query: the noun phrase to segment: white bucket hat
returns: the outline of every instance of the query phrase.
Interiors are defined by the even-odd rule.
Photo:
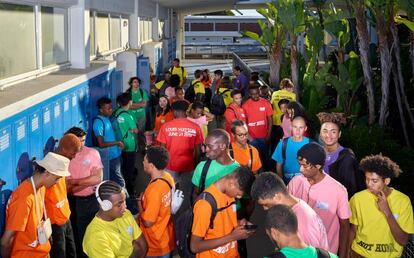
[[[49,152],[44,158],[43,160],[36,161],[38,165],[39,165],[44,168],[49,172],[54,175],[63,177],[70,176],[68,169],[70,161],[69,159],[61,155],[55,153]]]

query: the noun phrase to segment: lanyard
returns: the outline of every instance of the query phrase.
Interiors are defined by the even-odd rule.
[[[34,182],[33,177],[30,177],[30,180],[33,188],[35,200],[36,210],[37,217],[39,221],[39,225],[41,223],[40,212],[39,204],[38,202],[37,193]],[[41,198],[43,197],[40,197],[42,201],[43,205],[44,216],[45,220],[47,219],[47,215],[45,206],[44,201],[45,200]]]

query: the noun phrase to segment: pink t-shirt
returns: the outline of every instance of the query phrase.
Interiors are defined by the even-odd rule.
[[[87,177],[91,175],[91,169],[96,168],[102,169],[103,167],[99,153],[97,150],[84,146],[80,152],[76,154],[75,158],[72,159],[69,164],[69,172],[72,174],[67,179],[79,179]],[[73,195],[78,196],[88,196],[95,193],[95,186],[90,186],[82,190],[73,194]]]
[[[285,115],[284,114],[282,121],[281,126],[283,130],[283,138],[287,138],[291,136],[292,136],[291,125],[291,120]]]
[[[309,204],[321,218],[327,232],[329,246],[328,250],[333,253],[337,253],[339,245],[339,232],[340,226],[339,219],[349,219],[351,215],[351,211],[348,202],[348,197],[346,188],[334,179],[325,173],[324,172],[325,177],[319,182],[317,184],[311,185],[303,175],[297,175],[291,180],[288,186],[288,192],[301,199]]]
[[[204,140],[205,139],[207,135],[206,128],[207,130],[206,125],[208,125],[207,117],[204,115],[196,119],[195,119],[191,117],[187,117],[187,119],[197,124],[200,128],[202,132],[203,136]]]
[[[329,248],[326,230],[321,219],[311,207],[302,200],[298,200],[300,202],[293,206],[292,208],[297,217],[298,221],[298,232],[301,238],[305,243],[314,247],[323,249],[328,250]]]

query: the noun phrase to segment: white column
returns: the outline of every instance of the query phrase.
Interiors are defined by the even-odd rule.
[[[72,68],[84,69],[90,66],[90,55],[89,57],[90,42],[89,38],[90,32],[90,25],[89,10],[85,9],[85,0],[78,0],[78,4],[73,6],[69,8],[70,24],[70,59]]]
[[[153,41],[158,41],[160,40],[159,33],[159,25],[158,27],[159,21],[159,5],[160,4],[156,3],[156,17],[152,18],[152,37]]]
[[[138,0],[135,0],[134,7],[134,13],[130,14],[129,17],[129,38],[130,48],[134,49],[138,49],[140,46],[140,40],[139,36],[140,36],[139,20],[138,15]]]

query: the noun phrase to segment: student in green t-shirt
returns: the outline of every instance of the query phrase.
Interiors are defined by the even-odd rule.
[[[298,233],[298,220],[293,210],[288,205],[278,204],[268,210],[265,216],[265,229],[268,236],[278,247],[279,251],[266,257],[304,258],[302,257],[311,258],[316,258],[320,257],[329,258],[338,258],[338,256],[322,249],[318,249],[306,244],[300,237]]]
[[[140,87],[141,83],[141,80],[137,77],[131,77],[128,82],[130,86],[130,88],[126,91],[131,94],[132,102],[131,106],[129,110],[130,113],[134,118],[136,122],[139,132],[144,132],[145,130],[146,118],[146,109],[147,101],[149,100],[148,95],[146,91]]]
[[[134,191],[134,185],[135,179],[137,175],[137,171],[135,167],[136,151],[137,146],[136,141],[136,135],[138,131],[135,121],[131,114],[128,111],[132,103],[131,99],[131,95],[128,93],[121,93],[117,98],[118,109],[114,111],[114,117],[116,118],[114,122],[114,127],[116,134],[117,140],[123,141],[124,147],[122,154],[122,173],[125,180],[126,184],[127,191],[132,195]]]

